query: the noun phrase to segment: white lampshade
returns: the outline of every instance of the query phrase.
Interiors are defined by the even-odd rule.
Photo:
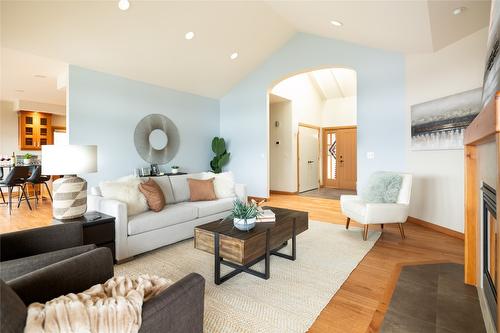
[[[42,174],[49,175],[73,175],[87,173],[97,172],[97,145],[42,145]]]

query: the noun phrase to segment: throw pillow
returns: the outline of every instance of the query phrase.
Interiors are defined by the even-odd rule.
[[[143,183],[139,184],[139,189],[146,199],[149,208],[154,211],[157,212],[161,211],[166,205],[165,201],[165,197],[161,189],[157,183],[153,179],[149,178],[149,180]]]
[[[204,180],[188,178],[187,180],[189,185],[190,193],[190,201],[203,201],[216,200],[217,198],[214,191],[214,178]]]
[[[376,172],[369,177],[368,183],[361,195],[363,201],[370,203],[393,203],[397,202],[402,183],[403,177],[397,173],[389,172]]]
[[[103,197],[105,198],[117,200],[124,202],[127,206],[127,216],[135,215],[147,211],[148,207],[145,196],[141,193],[138,186],[142,181],[138,178],[133,176],[126,176],[114,181],[106,181],[99,184]]]
[[[231,198],[236,196],[234,187],[235,185],[233,173],[231,171],[227,172],[216,174],[212,172],[207,172],[203,173],[203,179],[207,179],[214,178],[214,189],[217,199],[227,198]]]

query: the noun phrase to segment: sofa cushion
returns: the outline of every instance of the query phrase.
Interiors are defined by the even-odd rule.
[[[142,182],[142,180],[133,176],[126,176],[114,181],[106,181],[99,184],[103,197],[109,199],[113,199],[121,201],[127,204],[127,213],[129,216],[138,214],[147,211],[148,207],[146,199],[137,186]]]
[[[190,194],[190,201],[194,202],[195,201],[210,201],[218,199],[215,194],[214,187],[214,178],[204,180],[188,178],[187,180],[188,182]]]
[[[233,207],[233,202],[234,198],[223,198],[225,199],[220,199],[209,201],[204,201],[190,202],[189,205],[196,207],[198,210],[198,217],[200,218],[212,215],[231,210]],[[228,214],[229,216],[229,211]]]
[[[175,200],[173,192],[171,183],[170,178],[169,176],[160,176],[152,178],[158,185],[162,191],[164,195],[166,204],[170,204],[175,203]],[[146,177],[144,179],[146,180],[150,177]]]
[[[231,198],[235,197],[235,185],[233,173],[230,171],[216,174],[212,172],[206,172],[202,173],[203,179],[207,179],[214,178],[214,190],[216,195],[218,199],[227,198]]]
[[[154,180],[150,178],[149,180],[140,184],[139,187],[140,190],[146,198],[149,207],[152,211],[157,212],[161,211],[165,206],[166,202],[165,201],[165,197],[160,187]]]
[[[170,180],[174,197],[176,203],[187,201],[190,199],[190,192],[188,183],[187,178],[196,179],[202,179],[202,174],[198,173],[194,173],[192,174],[169,176]]]
[[[158,212],[150,211],[131,217],[128,222],[128,235],[134,235],[157,229],[160,229],[169,226],[193,220],[197,218],[198,212],[197,208],[186,203],[167,205],[162,211]]]

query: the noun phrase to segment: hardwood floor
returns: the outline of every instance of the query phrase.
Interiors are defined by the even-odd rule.
[[[451,262],[463,264],[464,248],[464,241],[412,223],[405,223],[406,240],[402,240],[397,225],[386,225],[380,238],[373,248],[359,264],[329,303],[323,310],[308,332],[337,332],[341,333],[354,332],[378,332],[380,328],[402,265],[441,262]],[[339,201],[326,199],[303,197],[292,195],[273,195],[267,204],[273,206],[308,211],[310,219],[345,225],[345,217],[341,214]],[[360,226],[351,220],[350,228]],[[358,236],[362,237],[361,228]]]
[[[344,333],[355,332],[378,332],[381,325],[400,271],[402,266],[406,264],[412,264],[442,262],[453,262],[463,264],[464,241],[415,224],[405,223],[406,240],[401,239],[397,225],[386,225],[380,238],[372,249],[353,272],[324,309],[310,329],[310,332],[340,332]],[[345,218],[340,212],[339,201],[319,198],[304,197],[295,195],[275,195],[271,197],[266,205],[308,211],[310,219],[345,225]],[[32,228],[51,224],[51,206],[49,200],[45,200],[37,208],[30,212],[24,202],[20,209],[13,208],[13,214],[9,217],[8,210],[4,205],[0,206],[0,233]],[[351,221],[350,228],[360,227],[355,221]],[[359,234],[361,240],[362,234],[361,228]]]

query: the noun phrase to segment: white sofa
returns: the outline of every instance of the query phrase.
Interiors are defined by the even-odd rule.
[[[88,211],[95,211],[104,213],[115,217],[115,235],[116,259],[120,261],[154,249],[193,237],[194,233],[194,227],[223,218],[229,215],[235,198],[247,201],[246,186],[241,184],[235,184],[235,197],[226,198],[209,201],[189,202],[190,194],[187,178],[200,178],[199,174],[189,174],[184,175],[153,177],[154,181],[158,183],[164,194],[167,204],[165,208],[159,212],[148,211],[128,217],[126,204],[117,200],[107,199],[99,195],[99,188],[93,188],[88,196]]]

